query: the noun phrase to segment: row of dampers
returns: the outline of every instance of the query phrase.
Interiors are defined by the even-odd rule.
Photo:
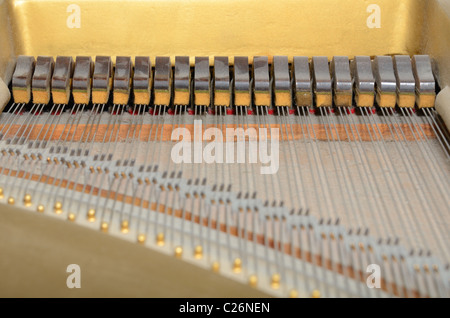
[[[12,82],[12,90],[15,103],[48,104],[52,98],[54,104],[68,104],[72,93],[74,104],[107,104],[112,90],[114,104],[125,105],[131,100],[137,105],[149,105],[153,96],[153,105],[161,105],[232,106],[294,106],[352,106],[353,98],[358,107],[373,107],[376,101],[380,107],[433,107],[435,100],[435,79],[430,58],[426,55],[377,56],[372,59],[367,56],[357,56],[351,60],[345,56],[334,56],[330,62],[327,57],[293,57],[291,63],[287,56],[274,56],[271,62],[267,56],[254,56],[250,65],[248,57],[235,57],[231,67],[228,57],[214,57],[212,68],[209,57],[195,57],[195,65],[191,68],[189,56],[175,57],[173,68],[170,57],[156,57],[154,68],[149,57],[135,57],[134,66],[130,57],[117,57],[114,67],[110,56],[97,56],[94,64],[91,57],[79,56],[74,62],[72,57],[58,56],[55,61],[49,56],[18,56]]]

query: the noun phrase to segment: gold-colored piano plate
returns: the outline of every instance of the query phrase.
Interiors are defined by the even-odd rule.
[[[9,23],[7,6],[7,2],[0,1],[0,78],[3,78],[7,83],[12,75],[14,67],[14,52],[12,42],[12,35]]]
[[[266,297],[270,296],[245,284],[228,279],[210,271],[181,261],[177,261],[171,256],[107,235],[98,231],[93,231],[74,224],[35,213],[30,213],[22,208],[10,206],[2,206],[0,216],[0,251],[9,257],[0,259],[0,273],[2,273],[2,284],[0,290],[0,297],[100,297],[193,297]],[[67,278],[66,267],[75,260],[83,272],[82,288],[68,289],[65,283]]]
[[[450,38],[448,30],[450,30],[450,1],[446,0],[436,0],[432,1],[428,1],[427,15],[426,22],[424,25],[424,34],[425,40],[423,50],[426,54],[430,54],[433,58],[438,66],[439,70],[437,79],[442,89],[446,86],[450,86]],[[450,101],[448,105],[450,106]]]
[[[16,55],[87,55],[134,56],[138,55],[163,56],[188,55],[192,57],[222,55],[234,56],[281,55],[329,56],[338,55],[361,55],[414,54],[420,52],[424,12],[427,1],[421,0],[392,1],[388,0],[361,1],[347,0],[312,0],[254,1],[226,0],[210,1],[201,0],[193,1],[171,0],[122,1],[38,0],[11,0],[8,8],[13,30],[13,39]],[[381,28],[369,28],[372,12],[369,5],[379,5]],[[79,29],[76,22],[79,17]]]

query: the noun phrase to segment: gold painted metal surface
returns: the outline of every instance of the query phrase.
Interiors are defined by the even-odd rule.
[[[0,270],[2,281],[0,288],[0,297],[152,297],[224,297],[269,297],[265,293],[221,276],[213,272],[175,259],[171,256],[165,255],[133,243],[124,241],[103,233],[84,228],[72,223],[33,213],[18,207],[1,205],[0,218],[0,250],[5,257],[0,257]],[[75,259],[82,272],[82,287],[78,289],[69,289],[66,285],[67,274],[66,269]]]
[[[131,1],[113,0],[109,1],[99,0],[84,1],[78,0],[10,0],[8,9],[13,31],[13,40],[16,54],[37,55],[89,55],[134,56],[138,55],[163,56],[188,55],[192,57],[222,55],[234,56],[279,55],[310,55],[348,55],[416,54],[421,51],[421,39],[425,12],[428,0],[404,0],[398,1],[386,0],[364,1],[344,0],[340,1],[326,0],[243,1],[239,0],[199,1],[163,0]],[[368,28],[367,21],[372,13],[368,7],[372,4],[379,5],[381,12],[381,28]],[[79,16],[79,27],[71,27]]]
[[[0,0],[0,77],[7,83],[8,83],[12,75],[14,69],[15,63],[14,51],[13,46],[13,37],[11,27],[11,15],[9,14],[8,5],[9,1]]]
[[[428,22],[424,24],[424,46],[423,51],[433,57],[439,70],[439,73],[437,79],[441,87],[450,86],[450,30],[450,1],[446,0],[435,0],[433,1],[428,1],[427,16],[426,21]]]

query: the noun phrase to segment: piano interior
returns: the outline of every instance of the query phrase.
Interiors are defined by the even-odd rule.
[[[1,296],[40,296],[261,297],[448,297],[450,293],[450,193],[450,138],[450,4],[445,0],[363,1],[346,0],[218,1],[90,1],[13,0],[0,2],[0,264]],[[67,265],[78,264],[83,274],[83,288],[76,290],[66,288]]]

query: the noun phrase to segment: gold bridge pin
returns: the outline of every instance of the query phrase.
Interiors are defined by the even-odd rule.
[[[299,296],[299,294],[297,290],[293,289],[289,292],[289,298],[298,298]]]
[[[273,274],[272,277],[271,282],[271,286],[273,289],[277,289],[281,286],[280,285],[281,278],[279,274]]]
[[[254,274],[250,276],[249,279],[249,285],[252,287],[256,287],[258,283],[258,279],[256,275]]]
[[[25,194],[23,201],[25,206],[28,207],[32,205],[32,198],[30,194]]]
[[[156,237],[156,242],[158,246],[164,246],[165,242],[165,240],[164,233],[158,233]]]
[[[87,213],[87,218],[89,222],[95,222],[95,217],[96,213],[95,209],[89,209]]]
[[[107,222],[103,221],[101,224],[100,230],[105,233],[108,232],[109,226]]]
[[[240,258],[236,258],[233,263],[233,272],[238,273],[240,273],[242,270],[242,262]]]
[[[175,257],[179,259],[182,257],[183,250],[181,246],[177,246],[175,249]]]
[[[123,220],[121,223],[121,231],[123,234],[127,234],[129,231],[129,224],[128,220]]]
[[[137,238],[137,242],[140,244],[144,244],[146,240],[146,235],[144,234],[139,234]]]
[[[55,203],[54,208],[54,212],[57,214],[61,214],[62,212],[62,203],[58,201],[56,202]]]
[[[201,245],[197,245],[195,248],[194,253],[194,258],[197,259],[201,259],[203,256],[203,249]]]
[[[220,263],[218,261],[214,261],[212,264],[212,271],[216,273],[218,273],[220,269]]]

